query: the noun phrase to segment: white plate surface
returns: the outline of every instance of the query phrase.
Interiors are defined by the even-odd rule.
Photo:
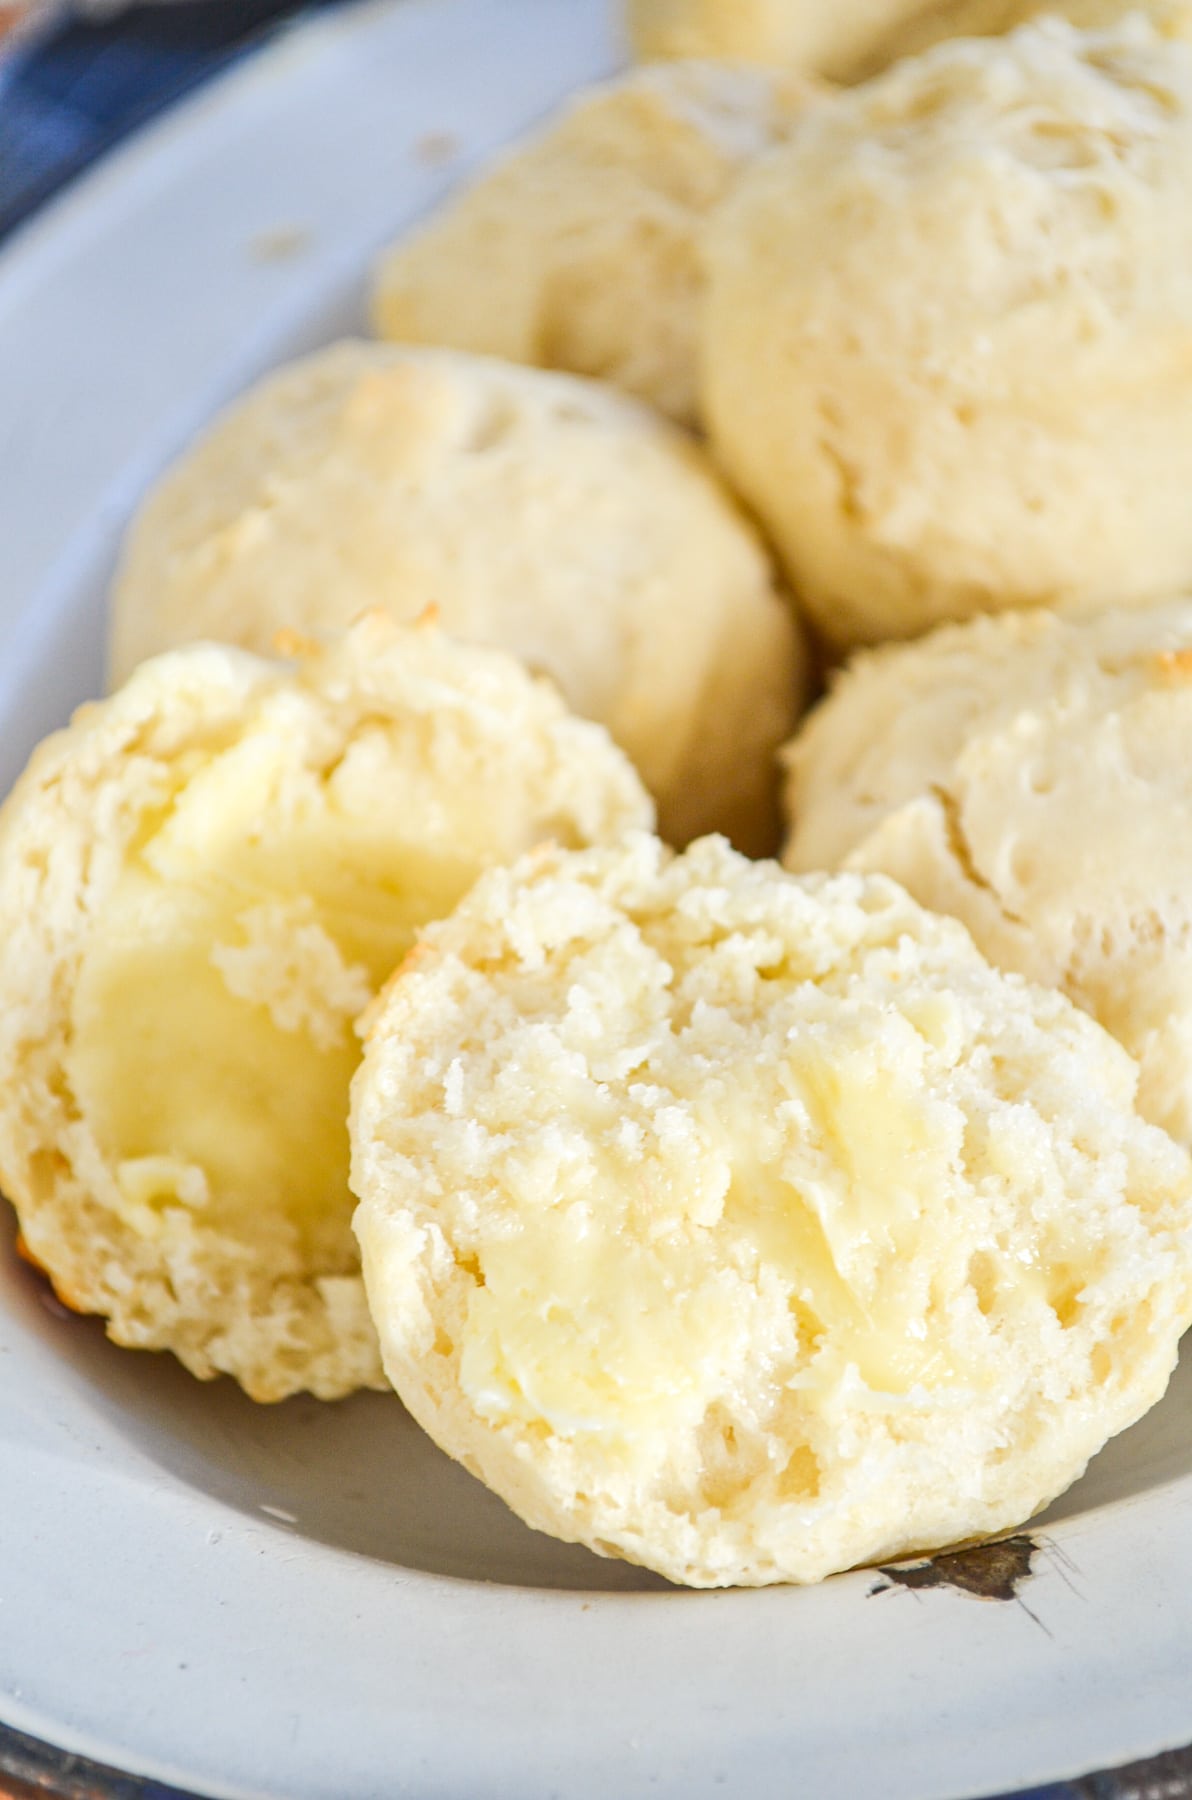
[[[513,1800],[832,1796],[957,1800],[1111,1765],[1192,1739],[1192,1370],[1144,1423],[1115,1443],[1045,1521],[1037,1573],[1014,1605],[943,1591],[873,1595],[874,1577],[858,1572],[813,1589],[693,1595],[533,1534],[424,1440],[393,1399],[255,1408],[225,1383],[202,1388],[169,1361],[115,1351],[94,1322],[66,1318],[10,1253],[5,1220],[0,1264],[0,1718],[67,1747],[213,1795],[282,1800]],[[302,26],[111,159],[0,254],[0,784],[7,786],[37,738],[101,685],[102,599],[119,533],[145,484],[213,409],[271,364],[360,324],[364,271],[374,250],[475,162],[618,58],[603,0],[405,0]],[[447,164],[428,157],[428,137],[455,140]]]

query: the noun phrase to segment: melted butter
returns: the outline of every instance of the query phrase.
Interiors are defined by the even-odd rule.
[[[793,1184],[761,1170],[735,1200],[735,1215],[788,1285],[797,1319],[815,1347],[826,1350],[819,1376],[832,1384],[851,1365],[872,1392],[905,1397],[913,1390],[962,1385],[967,1378],[947,1354],[938,1317],[932,1317],[935,1291],[930,1275],[943,1271],[946,1286],[959,1275],[957,1233],[946,1197],[956,1186],[961,1130],[959,1120],[942,1113],[923,1092],[915,1071],[894,1073],[862,1049],[828,1063],[805,1060],[797,1070],[813,1133],[825,1152],[829,1173],[812,1183]],[[814,1388],[818,1376],[811,1369],[799,1385]]]
[[[702,1165],[720,1162],[728,1173],[720,1217],[698,1224],[693,1162],[687,1190],[644,1210],[626,1199],[626,1175],[610,1170],[598,1201],[538,1206],[519,1235],[482,1246],[460,1362],[463,1387],[482,1414],[543,1420],[563,1436],[594,1432],[622,1440],[628,1455],[652,1430],[697,1420],[755,1349],[762,1290],[784,1292],[799,1343],[791,1385],[824,1410],[859,1384],[881,1403],[913,1403],[916,1391],[964,1390],[977,1378],[954,1361],[936,1297],[964,1279],[966,1234],[951,1213],[962,1130],[960,1114],[925,1095],[914,1071],[891,1073],[866,1049],[836,1044],[817,1056],[804,1054],[794,1074],[808,1121],[800,1142],[771,1164],[741,1152],[759,1118],[743,1072],[736,1092],[701,1117]]]
[[[430,854],[403,838],[401,819],[385,809],[346,804],[332,777],[294,767],[295,755],[269,722],[194,773],[156,834],[143,847],[141,861],[164,881],[223,895],[229,905],[242,909],[273,897],[310,896],[322,923],[349,963],[363,964],[375,986],[385,979],[413,937],[420,926],[452,909],[479,872],[476,858]]]
[[[352,1203],[348,1187],[347,1090],[359,1056],[351,1026],[359,1010],[404,954],[418,926],[452,907],[479,871],[464,858],[435,858],[400,842],[400,822],[348,804],[321,773],[301,767],[273,719],[261,719],[243,740],[188,768],[170,807],[146,816],[133,854],[93,927],[76,986],[67,1077],[107,1159],[116,1166],[120,1195],[140,1229],[162,1206],[181,1205],[252,1237],[271,1230],[279,1214],[293,1222],[307,1248],[347,1243]]]
[[[801,1388],[832,1387],[850,1364],[872,1392],[905,1396],[913,1389],[956,1385],[960,1377],[941,1347],[933,1342],[925,1308],[892,1268],[873,1284],[850,1280],[842,1270],[832,1243],[846,1235],[847,1209],[834,1209],[829,1230],[818,1209],[816,1197],[772,1177],[757,1177],[735,1188],[730,1203],[733,1220],[788,1286],[791,1309],[811,1358],[820,1360],[795,1379]],[[872,1211],[872,1195],[863,1210]]]
[[[620,1232],[597,1228],[586,1212],[562,1207],[535,1221],[532,1233],[488,1246],[483,1259],[484,1284],[470,1298],[461,1367],[462,1386],[482,1415],[544,1419],[559,1434],[597,1433],[621,1438],[630,1445],[687,1416],[694,1423],[704,1410],[706,1391],[719,1383],[739,1335],[739,1307],[729,1283],[710,1274],[700,1251],[650,1249]]]

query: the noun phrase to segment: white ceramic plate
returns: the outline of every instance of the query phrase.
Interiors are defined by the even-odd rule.
[[[1014,1605],[946,1590],[874,1593],[874,1575],[857,1572],[815,1589],[693,1595],[531,1533],[423,1438],[392,1399],[255,1408],[224,1383],[202,1388],[169,1361],[115,1351],[94,1323],[66,1317],[10,1252],[5,1221],[0,1263],[0,1717],[75,1750],[214,1795],[287,1799],[630,1800],[639,1795],[959,1800],[1121,1762],[1192,1739],[1192,1440],[1187,1372],[1158,1411],[1110,1449],[1044,1523],[1035,1573]],[[356,325],[370,254],[475,162],[618,57],[602,0],[406,0],[301,27],[106,163],[0,255],[0,784],[7,785],[37,738],[101,683],[102,598],[118,535],[142,487],[213,409],[266,367]]]

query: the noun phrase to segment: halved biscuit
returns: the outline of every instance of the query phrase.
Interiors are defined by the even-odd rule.
[[[1135,1065],[1110,1037],[1062,997],[992,970],[957,923],[930,915],[883,877],[795,878],[707,839],[676,859],[644,835],[613,851],[540,855],[485,877],[378,1000],[352,1103],[353,1176],[365,1277],[388,1374],[423,1427],[534,1526],[698,1586],[812,1580],[855,1564],[996,1532],[1028,1518],[1079,1475],[1091,1454],[1162,1395],[1192,1308],[1192,1168],[1184,1151],[1134,1113]]]
[[[0,1183],[18,1211],[24,1242],[71,1306],[104,1315],[118,1343],[171,1350],[200,1377],[228,1371],[257,1399],[274,1400],[301,1389],[328,1398],[383,1381],[350,1226],[347,1119],[349,1081],[360,1055],[352,1024],[425,922],[449,911],[482,869],[548,837],[574,845],[609,839],[649,819],[651,807],[630,766],[599,728],[570,718],[555,693],[507,658],[377,618],[364,621],[339,644],[288,667],[220,646],[195,646],[146,663],[116,696],[84,709],[39,750],[0,814]]]

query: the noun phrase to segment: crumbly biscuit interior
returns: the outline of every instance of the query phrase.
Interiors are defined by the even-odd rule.
[[[665,1074],[670,1141],[664,1166],[610,1167],[596,1195],[584,1181],[536,1220],[532,1239],[497,1237],[479,1255],[484,1283],[470,1299],[462,1357],[462,1386],[482,1416],[544,1417],[555,1431],[621,1437],[628,1453],[656,1427],[674,1428],[678,1410],[692,1427],[734,1382],[737,1355],[763,1321],[770,1341],[788,1316],[795,1329],[801,1400],[811,1408],[836,1395],[851,1365],[869,1390],[895,1401],[913,1391],[962,1386],[970,1376],[940,1341],[944,1295],[923,1278],[925,1269],[962,1265],[954,1214],[937,1204],[958,1155],[964,1123],[954,1111],[933,1105],[906,1071],[906,1032],[876,1019],[824,1020],[788,1064],[773,1116],[793,1123],[792,1140],[817,1146],[815,1177],[791,1170],[779,1126],[769,1146],[756,1142],[757,1063],[748,1053],[723,1061],[707,1106]],[[623,1134],[626,1149],[642,1134],[632,1123]],[[924,1262],[924,1219],[935,1255]]]
[[[996,1528],[1038,1509],[1162,1386],[1174,1341],[1153,1326],[1164,1280],[1181,1289],[1166,1232],[1179,1219],[1187,1167],[1169,1140],[1132,1119],[1130,1060],[1063,1000],[997,977],[948,921],[929,919],[887,883],[780,884],[766,865],[741,865],[709,841],[688,854],[703,884],[685,891],[684,864],[620,895],[582,879],[489,877],[449,923],[432,928],[421,963],[391,989],[356,1087],[357,1227],[389,1371],[418,1418],[477,1466],[533,1523],[638,1557],[685,1580],[811,1579],[861,1558]],[[1105,1388],[1102,1416],[1087,1398]]]
[[[608,1105],[596,1070],[581,1074],[594,972],[571,970],[575,1012],[548,1055],[540,1042],[521,1100],[538,1118],[529,1153],[505,1163],[502,1205],[469,1221],[475,1272],[460,1348],[461,1387],[484,1418],[546,1424],[565,1436],[595,1433],[627,1459],[655,1457],[661,1436],[696,1427],[714,1405],[734,1400],[760,1347],[801,1414],[827,1421],[850,1390],[877,1409],[964,1401],[997,1380],[987,1314],[1040,1309],[1062,1327],[1079,1309],[1074,1294],[1095,1278],[1084,1230],[1065,1213],[1053,1143],[1020,1131],[1024,1108],[1016,1098],[977,1117],[963,1067],[947,1079],[967,1037],[964,1000],[909,982],[907,1017],[874,1000],[848,1005],[808,985],[776,1009],[769,1043],[718,1007],[698,1005],[674,1030],[616,1033],[631,1055],[649,1034],[655,1042],[629,1086],[624,1119],[598,1118]],[[971,1266],[982,1190],[1008,1192],[1020,1183],[1048,1197],[1037,1219],[985,1221],[992,1255]],[[504,1045],[510,1073],[494,1086],[511,1101],[522,1046]],[[656,989],[665,970],[645,943],[641,985]],[[505,1207],[532,1208],[533,1230],[509,1233]],[[481,1104],[481,1128],[498,1123]]]
[[[126,1222],[150,1234],[163,1207],[201,1210],[204,1224],[257,1245],[283,1229],[322,1267],[352,1253],[345,1095],[359,1054],[352,1023],[426,921],[449,910],[479,871],[475,859],[435,849],[378,808],[370,771],[380,747],[368,730],[327,764],[295,751],[295,722],[277,693],[262,701],[234,741],[193,751],[170,770],[171,790],[142,813],[121,874],[99,902],[77,976],[65,1073],[115,1177]]]

